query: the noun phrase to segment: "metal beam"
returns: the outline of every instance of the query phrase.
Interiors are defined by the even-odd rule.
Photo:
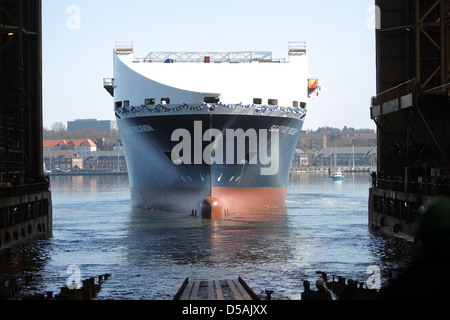
[[[438,74],[441,69],[441,66],[438,66],[427,79],[423,82],[421,90],[422,89],[424,89],[433,78]]]
[[[445,45],[446,43],[447,28],[446,27],[447,23],[446,22],[446,9],[448,6],[448,1],[442,0],[441,0],[440,21],[441,21],[440,28],[440,44],[441,52],[440,50],[441,56],[440,54],[441,64],[441,85],[443,85],[447,83],[447,76],[448,78],[447,70],[446,65],[447,67],[447,62],[446,58],[447,54],[446,51],[447,49]]]
[[[422,16],[421,4],[421,0],[415,0],[415,23],[416,69],[416,78],[418,82],[420,90],[424,90],[430,83],[434,86],[443,85],[447,84],[448,76],[447,72],[448,68],[446,58],[448,49],[445,45],[447,42],[447,35],[448,29],[446,21],[446,13],[445,8],[448,7],[448,0],[438,0],[433,2],[425,13]],[[427,43],[422,41],[422,34],[438,52],[429,54],[425,56]],[[435,21],[431,22],[424,22],[433,12],[439,10],[439,14]],[[436,60],[437,63],[427,64],[422,63],[433,59]],[[425,72],[429,73],[428,77],[424,82],[423,73]],[[424,28],[427,28],[435,33],[434,37]],[[431,68],[427,70],[423,69],[427,65]]]
[[[415,108],[426,128],[436,146],[439,151],[441,155],[445,161],[448,167],[450,167],[450,163],[449,160],[446,155],[441,146],[437,140],[435,136],[426,119],[420,109],[417,103],[416,104],[416,108]]]
[[[422,89],[421,80],[421,46],[420,48],[421,42],[421,27],[419,23],[420,19],[420,0],[415,0],[415,18],[416,22],[415,37],[416,65],[416,81],[418,85],[419,91]]]
[[[424,15],[421,19],[419,15],[419,18],[417,22],[419,23],[423,23],[423,22],[429,15],[437,6],[438,5],[440,4],[441,0],[437,0],[429,9]],[[420,2],[419,4],[419,10],[420,8]]]

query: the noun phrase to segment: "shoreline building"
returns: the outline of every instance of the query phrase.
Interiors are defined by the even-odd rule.
[[[377,147],[324,147],[315,155],[314,160],[314,165],[317,166],[340,167],[344,167],[365,166],[372,167],[376,165],[377,157]]]
[[[43,140],[43,147],[44,151],[55,150],[74,150],[78,154],[85,158],[91,154],[91,152],[97,151],[97,145],[90,139],[59,139],[55,140]]]
[[[45,150],[43,158],[45,169],[51,171],[56,170],[84,169],[84,162],[82,156],[72,150]]]
[[[84,166],[85,169],[115,171],[126,172],[127,168],[125,156],[123,150],[118,150],[116,151],[97,151],[93,152],[85,159]]]

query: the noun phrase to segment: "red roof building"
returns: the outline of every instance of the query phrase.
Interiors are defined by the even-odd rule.
[[[43,147],[44,151],[49,150],[74,150],[84,158],[88,156],[92,152],[97,151],[97,145],[90,139],[59,139],[55,140],[43,140]]]

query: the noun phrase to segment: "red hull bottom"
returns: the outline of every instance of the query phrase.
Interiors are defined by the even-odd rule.
[[[269,208],[277,208],[285,206],[287,188],[279,187],[249,187],[245,188],[229,187],[212,187],[209,195],[204,193],[204,189],[197,189],[193,188],[188,191],[181,188],[132,188],[132,197],[133,205],[144,208],[149,208],[167,211],[173,211],[188,212],[194,215],[200,214],[202,218],[209,219],[218,219],[233,213],[250,211]]]
[[[237,212],[243,212],[269,208],[285,207],[285,205],[287,188],[264,187],[242,188],[214,187],[211,190],[211,197],[206,198],[205,201],[213,204],[210,211],[202,212],[202,217],[216,219]]]

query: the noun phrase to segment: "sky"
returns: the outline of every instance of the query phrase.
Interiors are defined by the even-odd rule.
[[[306,0],[191,0],[187,1],[121,0],[42,0],[43,58],[43,126],[48,129],[56,122],[65,123],[77,119],[114,120],[113,99],[103,87],[103,78],[111,78],[113,74],[113,52],[116,42],[133,42],[135,57],[142,58],[152,51],[272,51],[274,58],[288,58],[288,42],[306,41],[309,58],[309,78],[319,79],[322,89],[319,95],[308,101],[308,114],[303,128],[314,130],[320,127],[333,127],[341,129],[345,126],[357,129],[366,128],[375,129],[375,124],[370,118],[370,98],[376,94],[375,45],[375,31],[373,25],[373,0],[316,1]]]

